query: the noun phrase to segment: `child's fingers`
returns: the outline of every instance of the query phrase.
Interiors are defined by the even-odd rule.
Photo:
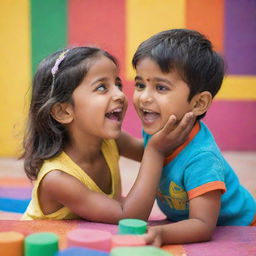
[[[147,246],[148,245],[152,245],[158,247],[162,246],[161,245],[161,242],[160,238],[157,234],[156,230],[152,229],[150,229],[147,231],[149,232],[144,235],[144,240]]]
[[[153,241],[154,241],[154,237],[152,233],[146,233],[144,236],[144,240],[146,245],[152,245]]]
[[[174,130],[176,125],[175,126],[176,122],[177,119],[175,115],[171,115],[166,123],[162,129],[162,133],[163,132],[166,134],[168,134]]]
[[[191,112],[187,113],[185,124],[185,128],[184,128],[182,136],[183,134],[187,135],[189,134],[194,126],[196,120],[196,116],[192,113],[194,112]]]
[[[176,129],[177,134],[181,137],[186,137],[189,133],[193,127],[194,125],[195,119],[195,115],[191,112],[187,113],[186,113],[179,124]]]

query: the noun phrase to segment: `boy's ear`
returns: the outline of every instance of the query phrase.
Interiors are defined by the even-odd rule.
[[[70,104],[65,102],[66,103],[59,103],[59,102],[54,104],[51,110],[51,115],[54,119],[60,123],[64,124],[68,124],[72,122],[73,121],[73,117],[72,113],[71,106]]]
[[[210,106],[212,102],[212,96],[210,92],[206,91],[199,93],[193,97],[192,101],[193,107],[193,113],[196,115],[194,116],[199,116],[203,114],[207,111]]]

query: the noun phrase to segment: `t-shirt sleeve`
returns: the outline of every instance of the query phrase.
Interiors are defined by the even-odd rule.
[[[221,190],[223,194],[226,190],[224,175],[224,167],[221,161],[214,153],[210,152],[200,152],[195,156],[188,162],[185,168],[184,179],[184,184],[185,188],[188,193],[189,200],[206,193],[215,190]]]

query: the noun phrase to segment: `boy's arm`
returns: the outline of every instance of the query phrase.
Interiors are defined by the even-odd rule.
[[[136,161],[141,161],[142,159],[144,150],[143,139],[139,139],[130,135],[126,132],[122,131],[122,132],[119,138],[116,140],[118,147],[120,155]]]
[[[210,240],[215,229],[220,210],[220,206],[221,190],[215,190],[197,197],[190,200],[189,205],[189,219],[181,221],[175,223],[167,224],[160,226],[151,227],[145,237],[147,244],[151,244],[156,246],[160,246],[163,244],[181,244],[195,242],[201,242]]]

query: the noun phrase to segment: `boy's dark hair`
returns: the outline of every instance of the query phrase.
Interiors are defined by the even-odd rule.
[[[189,101],[198,93],[205,91],[209,91],[212,95],[213,98],[220,89],[224,75],[224,62],[222,58],[218,53],[214,51],[211,42],[203,35],[196,31],[185,29],[174,29],[170,30],[164,31],[154,35],[140,44],[134,55],[132,62],[134,69],[139,61],[144,58],[149,57],[157,63],[163,73],[167,73],[176,70],[184,81],[187,83],[190,89],[188,100]],[[206,113],[205,113],[197,118],[201,119]]]
[[[72,93],[82,81],[89,70],[94,59],[104,56],[108,58],[117,65],[116,59],[111,55],[105,51],[94,47],[76,47],[68,51],[64,59],[60,64],[53,82],[53,76],[51,71],[57,59],[63,51],[59,51],[42,60],[34,77],[32,88],[32,96],[30,104],[29,117],[27,128],[23,142],[24,152],[22,156],[24,159],[24,166],[26,174],[31,180],[36,179],[37,175],[44,160],[53,157],[62,151],[64,145],[68,140],[68,136],[64,125],[56,121],[51,115],[51,110],[54,104],[58,102],[70,102],[72,105]]]

